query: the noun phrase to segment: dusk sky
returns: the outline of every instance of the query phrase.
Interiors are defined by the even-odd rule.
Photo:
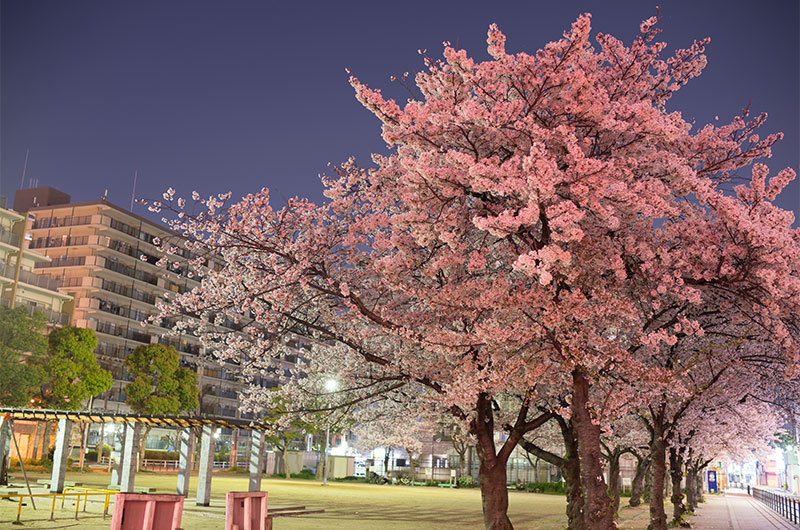
[[[417,2],[83,1],[1,0],[0,152],[2,156],[0,194],[11,197],[20,184],[27,148],[30,152],[27,176],[71,194],[75,202],[99,199],[107,187],[109,200],[126,208],[130,203],[134,171],[138,170],[137,197],[156,198],[170,185],[186,196],[194,189],[204,195],[232,190],[234,197],[268,186],[279,201],[297,195],[322,200],[318,173],[352,155],[365,166],[370,152],[385,152],[378,121],[356,101],[344,68],[350,68],[362,81],[404,101],[408,95],[388,77],[423,69],[420,47],[439,58],[444,40],[466,49],[473,57],[486,60],[486,29],[494,21],[508,37],[508,50],[532,53],[561,34],[581,12],[592,12],[594,31],[610,33],[630,43],[641,20],[654,14],[657,2],[635,1]],[[753,112],[767,111],[770,117],[760,134],[782,130],[786,136],[768,162],[774,173],[785,166],[799,168],[799,1],[663,1],[660,26],[669,51],[691,45],[694,39],[711,36],[706,72],[683,89],[669,104],[700,126],[714,120],[727,121],[750,101]],[[778,201],[800,217],[800,187],[796,180]],[[139,204],[136,213],[147,214]]]

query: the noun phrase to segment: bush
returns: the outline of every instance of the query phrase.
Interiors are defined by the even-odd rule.
[[[159,450],[145,450],[144,459],[149,460],[179,460],[179,452],[174,452]]]
[[[530,482],[524,487],[527,491],[536,493],[559,494],[565,494],[564,482]]]
[[[429,479],[425,481],[424,485],[428,487],[437,487],[441,482],[437,480],[431,480]]]
[[[460,488],[473,488],[477,485],[475,481],[471,475],[462,475],[457,481],[457,486]]]
[[[316,478],[314,471],[308,469],[304,469],[297,473],[290,473],[291,478],[302,479],[308,479],[312,480]]]

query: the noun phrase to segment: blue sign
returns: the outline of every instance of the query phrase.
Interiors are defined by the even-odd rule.
[[[709,470],[707,474],[708,490],[711,493],[717,493],[718,491],[717,478],[717,474],[716,470]]]

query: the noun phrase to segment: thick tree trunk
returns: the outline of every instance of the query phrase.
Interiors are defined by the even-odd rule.
[[[31,456],[31,460],[34,461],[37,459],[38,448],[39,444],[40,426],[41,422],[37,421],[35,424],[34,438],[33,448]]]
[[[390,480],[391,476],[389,470],[390,450],[391,449],[385,449],[384,452],[384,473],[386,478]]]
[[[613,503],[613,519],[617,519],[620,502],[620,459],[621,455],[619,450],[614,450],[610,456],[609,463],[609,480],[608,491]]]
[[[652,530],[667,530],[667,519],[664,507],[664,487],[666,471],[666,444],[663,438],[663,427],[655,422],[655,434],[651,443],[652,466],[652,485],[650,495],[650,524],[649,528]]]
[[[137,470],[141,471],[145,459],[146,447],[146,442],[149,435],[152,429],[150,425],[146,426],[143,434],[140,439],[139,456],[137,464]]]
[[[653,474],[652,455],[650,455],[650,461],[647,467],[645,474],[644,487],[642,496],[644,501],[649,504],[652,498],[653,480]]]
[[[323,453],[320,451],[318,455],[315,472],[315,479],[321,481],[323,478]],[[367,478],[369,478],[369,473],[367,473]]]
[[[498,462],[496,458],[489,458],[479,443],[478,452],[480,464],[479,479],[481,491],[482,505],[485,526],[486,530],[508,530],[514,529],[507,514],[508,504],[507,476],[505,462]]]
[[[682,450],[672,447],[670,450],[670,477],[672,485],[672,492],[671,499],[673,506],[673,516],[672,525],[680,525],[683,520],[683,515],[686,511],[686,507],[683,502],[683,493],[681,488],[683,477],[683,454]]]
[[[633,507],[639,506],[641,503],[645,476],[649,469],[649,457],[641,457],[637,455],[637,463],[634,477],[633,478],[631,486],[631,496],[628,504]]]
[[[513,526],[507,514],[508,506],[508,498],[506,464],[507,456],[501,458],[498,454],[494,439],[494,417],[491,398],[486,394],[479,394],[476,406],[476,415],[470,424],[471,430],[477,440],[477,451],[479,462],[479,482],[481,490],[482,505],[485,528],[489,530],[512,530]]]
[[[589,409],[589,382],[581,368],[577,368],[572,371],[573,383],[572,412],[572,421],[578,446],[580,464],[581,486],[584,498],[583,513],[587,529],[607,530],[614,527],[612,503],[609,497],[603,474],[600,445],[600,427],[593,422],[591,413]]]

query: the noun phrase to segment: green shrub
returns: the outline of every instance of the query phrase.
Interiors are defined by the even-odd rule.
[[[564,482],[529,482],[525,487],[526,491],[537,493],[560,494],[565,494]]]
[[[430,487],[437,487],[441,482],[437,480],[431,480],[429,479],[425,481],[424,485]]]
[[[311,470],[307,469],[303,469],[298,473],[290,473],[291,478],[302,479],[315,479],[315,472]]]
[[[460,488],[473,488],[477,485],[475,481],[471,475],[462,475],[457,481],[457,486]]]
[[[147,460],[179,460],[179,452],[174,452],[159,450],[145,450],[144,457]]]

